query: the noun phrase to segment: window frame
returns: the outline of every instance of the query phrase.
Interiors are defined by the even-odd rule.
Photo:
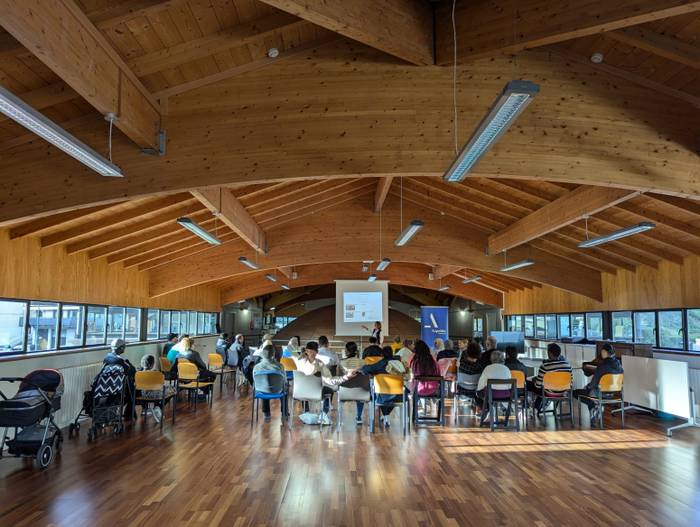
[[[567,338],[572,338],[571,333],[571,313],[556,313],[557,331],[558,339]],[[561,335],[561,329],[560,320],[567,319],[568,321],[568,335],[564,336]]]
[[[585,312],[584,322],[585,336],[586,340],[605,340],[604,314],[604,312],[600,311],[592,311],[590,312]],[[592,318],[593,315],[600,315],[600,337],[589,337],[589,315]]]
[[[686,309],[682,308],[667,308],[663,309],[655,310],[656,326],[656,349],[673,351],[676,352],[688,350],[688,335],[686,323]],[[681,316],[681,334],[682,348],[662,347],[661,344],[660,314],[666,312],[680,312]]]
[[[659,349],[658,342],[658,316],[656,310],[633,310],[633,342],[637,344],[651,344],[653,348]],[[645,342],[639,342],[636,340],[637,334],[637,324],[635,316],[639,313],[653,313],[654,317],[654,336],[653,341],[649,343]]]

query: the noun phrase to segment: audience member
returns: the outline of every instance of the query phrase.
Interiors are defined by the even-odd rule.
[[[518,349],[514,346],[507,346],[505,351],[506,357],[505,362],[505,366],[511,370],[520,371],[527,377],[527,371],[526,367],[518,358]]]
[[[300,348],[300,342],[298,341],[298,337],[292,337],[289,341],[285,349],[282,356],[291,358],[293,357],[297,357],[301,351]]]
[[[202,382],[213,382],[216,378],[216,374],[208,370],[207,366],[204,362],[199,354],[193,347],[193,339],[188,337],[184,337],[179,344],[180,348],[178,351],[177,360],[185,359],[194,364],[197,368],[199,372],[198,376],[198,380]],[[207,387],[205,391],[210,389],[212,387]]]
[[[245,347],[245,340],[243,334],[236,334],[234,339],[228,350],[227,357],[227,364],[232,367],[241,366],[248,353]]]
[[[363,350],[362,358],[364,359],[368,357],[380,357],[383,355],[382,348],[378,345],[376,337],[373,336],[369,338],[369,346]]]
[[[487,396],[486,389],[488,380],[496,379],[500,380],[502,379],[507,380],[511,379],[511,375],[510,370],[504,365],[505,355],[502,351],[496,350],[491,351],[491,363],[482,372],[478,382],[476,394],[476,400],[477,406],[481,407],[483,412],[488,413],[489,409],[487,404]],[[494,395],[497,397],[504,395],[501,390],[493,389]],[[504,384],[505,391],[507,391],[508,386]]]
[[[262,350],[267,346],[271,346],[275,347],[272,341],[272,336],[269,334],[264,334],[261,339],[261,343],[257,349],[254,353],[255,356],[261,357],[262,355]]]
[[[437,363],[433,357],[429,348],[424,341],[419,340],[415,342],[414,354],[410,366],[413,377],[428,376],[440,376]],[[440,386],[440,381],[414,381],[412,384],[412,390],[420,396],[430,396],[435,394],[438,390]]]
[[[165,344],[162,351],[162,356],[168,357],[169,353],[172,348],[178,341],[178,335],[175,333],[169,333]]]
[[[459,372],[468,375],[472,375],[481,374],[484,368],[478,359],[481,355],[481,346],[475,341],[469,342],[465,351],[461,354],[459,364]]]
[[[151,354],[145,354],[141,359],[138,371],[157,371],[155,357]],[[162,395],[162,389],[158,390],[144,390],[146,391],[136,390],[136,398],[142,397],[156,399],[161,399]],[[162,418],[163,410],[161,400],[156,400],[151,413],[158,424]],[[175,388],[168,386],[168,391],[172,392]],[[144,413],[148,411],[144,407]]]
[[[337,355],[332,351],[330,349],[329,345],[329,341],[327,337],[323,335],[319,337],[318,342],[319,347],[318,352],[318,359],[322,361],[327,366],[328,366],[331,373],[335,373],[335,369],[336,370],[339,363]]]
[[[221,333],[217,339],[215,346],[218,351],[218,348],[223,348],[226,344],[226,342],[228,338],[228,334],[226,333]]]
[[[483,368],[485,368],[491,364],[491,353],[497,349],[497,338],[491,335],[486,338],[484,348],[485,348],[479,360],[479,361]]]
[[[434,341],[433,345],[432,354],[434,358],[442,351],[444,350],[445,346],[444,347],[444,342],[442,338],[435,338]]]
[[[252,367],[253,374],[266,371],[278,371],[284,373],[284,369],[280,363],[275,359],[275,348],[272,346],[265,346],[262,350],[260,361]],[[265,421],[270,421],[271,417],[270,406],[270,401],[264,398],[262,401],[263,412]],[[288,417],[288,410],[284,402],[281,402],[281,412],[283,417]]]
[[[402,340],[400,335],[396,335],[393,340],[391,346],[394,353],[395,354],[399,352],[402,348]]]
[[[397,354],[400,358],[404,364],[404,365],[409,366],[414,354],[413,347],[414,349],[414,341],[411,339],[407,339],[403,341],[403,346]]]
[[[117,338],[112,341],[110,345],[110,351],[105,357],[103,361],[103,366],[120,366],[124,373],[126,382],[126,391],[124,395],[125,401],[125,419],[130,420],[135,417],[134,413],[133,398],[135,391],[134,385],[136,369],[127,358],[122,357],[125,351],[126,344],[123,339]]]
[[[561,353],[561,349],[559,345],[555,343],[549,343],[547,349],[548,358],[543,361],[538,370],[537,376],[527,381],[527,390],[536,395],[534,406],[540,412],[542,401],[541,397],[543,384],[543,378],[546,373],[558,371],[571,372],[572,370],[567,360]]]
[[[360,368],[366,364],[358,355],[358,346],[354,341],[350,341],[345,344],[344,356],[340,363],[340,373],[345,374]]]
[[[586,398],[587,396],[597,398],[599,395],[599,384],[602,377],[607,374],[622,374],[623,370],[621,362],[616,358],[613,346],[608,343],[604,343],[600,351],[600,358],[595,371],[591,380],[586,387],[582,389],[574,390],[573,395],[582,402],[589,408],[591,422],[603,417],[600,414],[600,408],[590,399]],[[619,394],[603,394],[604,397],[614,397]]]
[[[444,358],[458,358],[458,353],[453,348],[453,341],[448,339],[444,341],[444,348],[440,351],[439,351],[435,360],[439,361]]]

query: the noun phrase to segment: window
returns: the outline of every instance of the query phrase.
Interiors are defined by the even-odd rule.
[[[534,318],[531,314],[527,316],[524,316],[524,336],[530,338],[534,337]]]
[[[477,317],[473,318],[473,335],[476,336],[483,336],[483,318],[475,318]]]
[[[199,312],[197,315],[197,334],[200,335],[205,334],[205,313]]]
[[[147,309],[146,335],[146,340],[157,340],[159,335],[159,309]]]
[[[571,338],[585,338],[585,318],[584,314],[571,314]]]
[[[700,309],[687,309],[687,321],[688,343],[688,349],[692,351],[700,351]],[[1,350],[1,343],[0,348]]]
[[[87,311],[86,345],[104,345],[106,339],[105,335],[106,331],[106,313],[107,309],[104,307],[92,306],[88,306]]]
[[[278,317],[274,317],[274,325],[278,330],[283,328],[292,322],[297,318],[293,316],[280,316]]]
[[[641,343],[656,345],[656,317],[654,312],[634,312],[634,342]]]
[[[170,311],[160,310],[160,320],[159,324],[160,324],[159,334],[160,338],[166,338],[170,332]]]
[[[570,326],[571,322],[570,317],[567,313],[566,315],[557,315],[558,324],[559,338],[567,338],[571,337],[571,328]]]
[[[216,333],[217,313],[208,313],[207,315],[209,316],[208,323],[205,329],[207,333],[212,334]]]
[[[658,323],[659,345],[662,348],[677,349],[683,349],[684,343],[683,314],[681,310],[674,310],[670,311],[658,311]]]
[[[57,343],[58,320],[59,304],[51,302],[30,301],[29,322],[29,328],[27,340],[27,351],[39,351],[52,350],[56,349]]]
[[[110,342],[114,339],[124,337],[124,308],[120,307],[110,306],[108,309],[107,337],[107,341]]]
[[[632,341],[634,337],[633,333],[632,314],[630,311],[625,311],[621,312],[612,312],[612,336],[613,340],[628,341]]]
[[[602,313],[586,313],[586,339],[603,339],[603,320]]]
[[[524,317],[517,315],[519,316],[511,316],[509,320],[509,331],[512,331],[519,332],[523,331],[522,326],[522,318]]]
[[[1,300],[0,303],[0,353],[20,353],[24,351],[25,324],[27,313],[27,306],[26,302],[8,301]]]
[[[170,326],[170,332],[180,335],[182,335],[180,328],[180,312],[176,311],[171,311]]]
[[[197,333],[197,312],[191,310],[188,314],[188,333],[191,335],[196,335]]]
[[[138,308],[125,308],[124,338],[126,342],[138,342],[140,339],[140,314],[141,310]]]
[[[556,315],[545,315],[546,339],[557,339],[557,322]]]
[[[85,310],[84,306],[77,305],[63,304],[61,307],[61,323],[59,348],[78,347],[83,345],[84,323],[84,316]]]
[[[189,334],[188,329],[188,312],[184,311],[183,311],[181,312],[180,313],[180,318],[179,333],[180,335]]]

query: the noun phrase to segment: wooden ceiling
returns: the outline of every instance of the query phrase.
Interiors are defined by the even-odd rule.
[[[33,237],[44,247],[62,245],[66,252],[149,273],[153,296],[205,283],[218,285],[224,302],[279,291],[279,284],[264,279],[266,272],[281,273],[292,288],[318,286],[339,278],[364,278],[360,262],[389,256],[394,263],[381,275],[397,285],[435,290],[449,283],[451,294],[502,306],[502,292],[548,284],[599,299],[601,275],[700,255],[700,168],[697,139],[700,114],[700,2],[671,0],[595,2],[563,12],[546,0],[457,2],[459,141],[463,142],[509,78],[528,78],[542,85],[542,93],[467,180],[448,185],[440,177],[453,156],[450,2],[242,0],[56,0],[0,1],[6,31],[0,34],[0,83],[102,153],[107,150],[106,125],[99,114],[120,108],[112,155],[126,175],[120,179],[101,178],[10,120],[0,116],[0,170],[7,189],[0,198],[0,222],[12,238]],[[603,234],[642,221],[657,223],[654,230],[592,249],[580,250],[576,244],[588,236]],[[179,216],[188,216],[220,238],[224,245],[213,248],[175,223]],[[398,250],[391,242],[411,218],[420,217],[427,225],[410,245]],[[167,130],[168,144],[165,156],[144,156],[140,148],[155,147],[157,130]],[[504,261],[535,258],[537,265],[508,274],[499,272]],[[262,271],[252,272],[236,261],[241,254],[259,262]],[[74,29],[57,38],[57,24],[71,24]],[[479,283],[462,284],[461,277],[481,274]],[[596,52],[604,54],[602,65],[588,60]],[[280,57],[268,58],[269,48],[278,48]]]

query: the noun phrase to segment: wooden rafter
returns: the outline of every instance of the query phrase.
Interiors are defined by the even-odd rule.
[[[610,32],[605,35],[619,42],[644,50],[653,54],[667,59],[696,69],[700,69],[700,48],[677,39],[657,33],[640,26],[636,26]]]
[[[388,177],[384,178],[378,178],[377,185],[374,198],[374,212],[380,212],[387,196],[392,183],[393,179],[392,177]]]

